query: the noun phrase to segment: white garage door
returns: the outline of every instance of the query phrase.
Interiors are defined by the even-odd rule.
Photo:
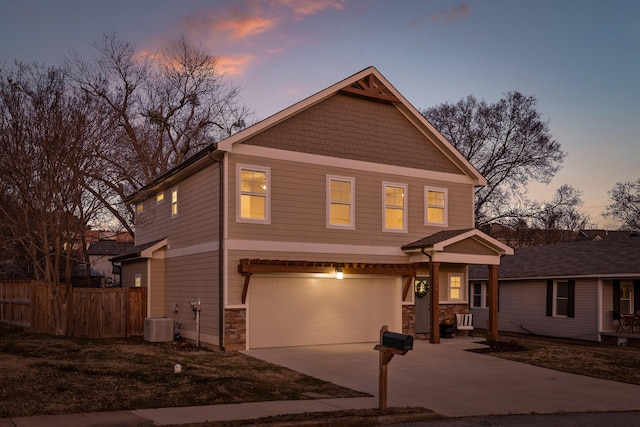
[[[351,278],[342,280],[322,278],[253,277],[249,289],[249,324],[248,339],[250,348],[274,347],[365,342],[378,342],[380,328],[385,324],[389,326],[389,330],[400,332],[401,320],[400,298],[401,290],[401,280],[392,278]]]

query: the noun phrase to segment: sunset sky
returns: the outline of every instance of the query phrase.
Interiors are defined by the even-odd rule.
[[[612,223],[599,216],[608,201],[607,192],[618,182],[640,179],[640,1],[538,0],[521,1],[501,0],[468,1],[422,0],[216,0],[112,0],[103,2],[82,0],[1,1],[0,5],[0,63],[9,66],[16,60],[60,66],[63,56],[74,50],[83,55],[93,55],[91,43],[110,31],[134,43],[140,51],[158,51],[167,43],[183,35],[218,57],[218,66],[241,91],[243,102],[255,111],[257,118],[264,118],[373,64],[416,108],[426,108],[445,102],[455,102],[470,94],[494,103],[507,92],[515,90],[538,98],[538,109],[568,156],[551,184],[531,186],[531,198],[548,201],[559,186],[567,183],[582,191],[586,209],[600,228]]]

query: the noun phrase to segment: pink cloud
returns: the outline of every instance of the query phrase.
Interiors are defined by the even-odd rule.
[[[331,8],[341,11],[346,0],[276,0],[272,3],[284,5],[294,12],[295,17],[297,20],[301,20],[306,16],[318,13],[326,9]]]
[[[241,74],[248,63],[252,61],[255,57],[252,55],[244,55],[242,56],[223,56],[217,57],[216,68],[219,74],[236,75]]]

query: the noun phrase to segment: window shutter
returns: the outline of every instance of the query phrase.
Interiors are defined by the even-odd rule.
[[[553,280],[547,280],[547,285],[546,306],[546,316],[552,316],[553,314]]]
[[[634,293],[634,304],[633,311],[637,313],[640,309],[640,280],[634,280],[633,295]]]
[[[613,311],[616,312],[620,313],[620,280],[614,280],[613,283]]]
[[[568,283],[568,300],[567,313],[567,317],[572,318],[576,317],[575,316],[575,280],[569,280]]]

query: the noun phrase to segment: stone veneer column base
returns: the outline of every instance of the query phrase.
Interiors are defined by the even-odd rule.
[[[415,336],[415,305],[402,305],[402,333],[408,335]]]
[[[233,308],[231,309],[225,309],[225,336],[224,340],[225,346],[225,351],[241,351],[246,349],[247,326],[246,319],[246,308]]]

